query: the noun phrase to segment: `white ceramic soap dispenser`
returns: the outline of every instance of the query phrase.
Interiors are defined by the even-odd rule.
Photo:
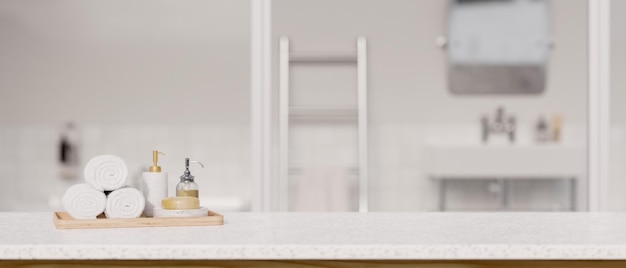
[[[160,166],[158,166],[158,154],[164,155],[163,153],[155,150],[153,153],[153,165],[149,167],[149,172],[142,172],[143,186],[143,192],[146,199],[144,211],[144,215],[148,217],[153,217],[153,210],[155,206],[159,207],[163,199],[168,197],[168,175],[166,172],[162,172]]]

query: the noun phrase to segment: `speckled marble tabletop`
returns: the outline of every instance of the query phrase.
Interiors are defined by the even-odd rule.
[[[626,259],[626,213],[225,213],[225,224],[221,226],[56,230],[52,221],[52,213],[0,213],[0,259],[197,259],[389,259],[439,260],[458,259],[468,260],[489,259],[555,259],[570,260],[593,259]]]

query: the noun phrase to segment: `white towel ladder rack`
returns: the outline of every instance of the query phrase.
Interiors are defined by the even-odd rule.
[[[344,115],[356,114],[358,126],[358,190],[358,212],[368,212],[368,169],[367,106],[367,50],[365,37],[358,37],[356,44],[356,55],[349,53],[290,53],[289,37],[281,37],[279,44],[279,166],[280,172],[279,177],[280,203],[279,207],[281,211],[288,211],[289,193],[289,120],[291,112],[302,113],[302,107],[290,107],[289,102],[290,64],[309,63],[338,64],[354,64],[357,68],[357,106],[353,112],[347,111],[339,111]],[[337,109],[329,109],[328,114],[337,114]],[[323,111],[315,110],[316,115],[323,114]]]

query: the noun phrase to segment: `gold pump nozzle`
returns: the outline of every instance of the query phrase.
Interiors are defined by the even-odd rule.
[[[161,172],[161,168],[162,167],[158,166],[158,156],[159,154],[164,155],[166,155],[162,152],[160,152],[156,150],[154,150],[153,153],[153,164],[149,169],[150,172]]]

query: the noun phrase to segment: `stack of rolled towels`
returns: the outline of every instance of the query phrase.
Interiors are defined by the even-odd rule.
[[[141,216],[145,206],[145,199],[141,191],[131,187],[127,186],[128,176],[128,169],[126,164],[120,157],[113,155],[101,155],[93,158],[88,162],[84,169],[84,176],[85,182],[71,186],[65,193],[63,197],[63,205],[66,211],[71,216],[75,219],[94,219],[101,214],[104,213],[107,218],[136,218]]]

